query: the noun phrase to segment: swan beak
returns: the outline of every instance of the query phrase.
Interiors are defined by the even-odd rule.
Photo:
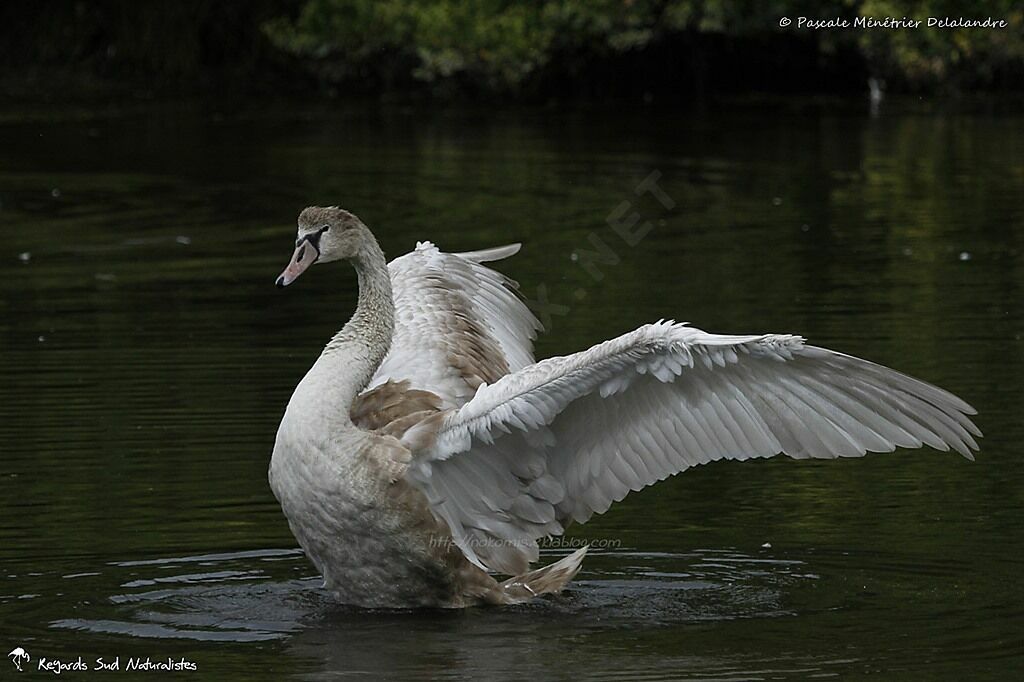
[[[318,259],[319,253],[315,246],[311,245],[308,241],[304,240],[297,246],[290,262],[277,279],[276,284],[279,289],[289,285],[296,279],[311,265]]]

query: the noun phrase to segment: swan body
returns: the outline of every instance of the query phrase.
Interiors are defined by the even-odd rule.
[[[370,230],[355,216],[336,207],[310,207],[300,214],[295,254],[277,284],[286,287],[312,264],[348,258],[359,276],[359,300],[355,314],[330,342],[294,391],[278,431],[269,472],[271,486],[300,544],[340,601],[365,606],[402,607],[516,603],[562,589],[578,571],[585,549],[532,572],[528,566],[539,557],[537,541],[604,511],[627,494],[696,465],[723,459],[741,460],[784,454],[796,459],[848,457],[925,445],[971,457],[981,433],[968,417],[975,411],[959,398],[939,388],[874,363],[806,344],[801,337],[788,335],[715,335],[672,321],[653,323],[573,355],[535,362],[531,344],[541,326],[516,293],[515,283],[482,264],[515,254],[518,245],[462,254],[444,253],[428,242],[388,264]],[[500,582],[491,573],[514,576]]]

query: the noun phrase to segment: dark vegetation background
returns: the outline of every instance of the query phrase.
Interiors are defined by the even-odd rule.
[[[938,93],[1021,90],[1024,85],[1024,4],[1010,0],[978,2],[867,0],[776,0],[767,2],[708,0],[539,0],[531,3],[500,0],[181,0],[51,0],[0,3],[0,93],[9,98],[35,100],[122,96],[149,98],[197,94],[374,96],[388,98],[490,99],[541,102],[575,99],[690,100],[708,95],[756,93],[847,93],[866,90],[869,76],[881,79],[889,92]],[[929,16],[1005,19],[1011,26],[1001,29],[796,29],[798,15],[819,18],[868,16],[924,19]],[[795,20],[788,29],[778,26],[783,15]]]

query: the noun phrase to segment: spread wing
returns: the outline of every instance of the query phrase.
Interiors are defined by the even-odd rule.
[[[408,382],[408,387],[431,392],[439,397],[444,408],[460,406],[470,399],[482,383],[493,383],[506,374],[519,370],[533,363],[533,341],[541,325],[517,294],[517,283],[481,263],[509,257],[519,251],[518,244],[462,254],[443,253],[428,241],[417,245],[417,249],[389,263],[395,306],[396,327],[391,349],[371,381],[368,389],[374,389],[388,382]]]
[[[804,343],[801,337],[782,335],[730,336],[709,334],[682,324],[663,322],[649,325],[576,354],[548,359],[516,371],[480,388],[464,406],[436,413],[407,430],[401,438],[415,458],[407,476],[426,493],[434,511],[447,522],[465,555],[484,568],[519,575],[537,555],[537,539],[562,532],[570,521],[582,522],[630,493],[695,465],[723,459],[741,460],[784,454],[797,459],[859,457],[868,452],[928,446],[944,451],[953,448],[971,460],[980,432],[967,416],[976,413],[968,404],[944,390],[882,366]]]

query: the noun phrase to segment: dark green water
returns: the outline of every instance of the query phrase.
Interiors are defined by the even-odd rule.
[[[1024,117],[1008,114],[939,114],[888,106],[874,119],[859,107],[737,110],[702,114],[641,112],[427,113],[416,110],[305,109],[300,103],[225,114],[201,106],[0,113],[0,647],[26,649],[33,678],[39,657],[71,661],[136,657],[188,659],[208,679],[412,677],[554,679],[598,678],[731,680],[816,677],[1007,679],[1024,669],[1022,390],[1024,379]],[[558,306],[538,349],[541,356],[576,350],[649,321],[669,316],[715,332],[800,332],[817,343],[889,364],[952,389],[977,407],[985,438],[976,463],[932,451],[901,452],[852,461],[720,463],[685,473],[627,499],[571,535],[599,543],[570,592],[555,600],[500,611],[364,613],[333,604],[293,541],[265,479],[275,429],[293,386],[355,305],[355,278],[343,267],[315,271],[282,293],[271,285],[291,253],[295,215],[315,203],[348,206],[375,229],[389,255],[399,255],[427,238],[452,251],[522,240],[523,253],[502,265],[530,298]],[[653,226],[643,241],[629,247],[606,223],[623,201]],[[593,236],[608,244],[619,263],[602,265],[600,280],[570,256]],[[674,209],[634,189],[654,171]]]

